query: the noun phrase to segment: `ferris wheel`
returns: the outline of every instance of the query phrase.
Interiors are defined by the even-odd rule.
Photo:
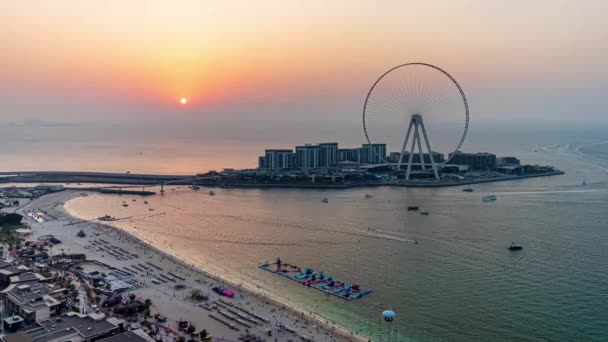
[[[383,155],[376,156],[384,163],[391,164],[399,171],[406,166],[405,180],[409,180],[412,173],[432,173],[435,178],[439,180],[438,164],[447,164],[464,143],[469,128],[469,107],[463,90],[456,80],[447,72],[441,68],[427,63],[406,63],[394,67],[385,72],[374,82],[367,95],[363,111],[363,129],[368,143],[373,146],[374,143],[386,142],[389,147],[397,148],[399,152],[387,160]],[[439,138],[439,145],[449,152],[446,160],[437,160],[441,155],[433,152],[429,137],[432,131],[434,138]]]

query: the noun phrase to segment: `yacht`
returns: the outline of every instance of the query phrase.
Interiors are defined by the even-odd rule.
[[[497,199],[495,195],[485,195],[487,196],[483,196],[482,199],[483,202],[492,202],[497,200],[495,199]]]
[[[523,249],[523,245],[513,242],[508,246],[509,251],[510,250],[519,250]]]

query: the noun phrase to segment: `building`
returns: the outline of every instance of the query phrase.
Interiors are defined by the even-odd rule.
[[[361,161],[362,163],[375,164],[386,163],[386,144],[362,144]]]
[[[289,149],[266,149],[264,159],[264,164],[266,169],[271,169],[275,170],[284,169],[290,169],[294,168],[293,161],[293,151]]]
[[[25,266],[21,265],[22,266],[16,266],[9,264],[7,266],[0,268],[0,283],[3,284],[9,284],[10,282],[11,277],[16,276],[29,271],[29,270],[30,269]],[[1,266],[5,265],[4,261]]]
[[[450,164],[463,165],[467,165],[473,170],[494,170],[497,164],[496,161],[496,155],[491,153],[466,153],[458,151],[451,154]]]
[[[445,161],[444,154],[434,151],[432,155],[434,163],[442,163]],[[398,163],[400,158],[401,152],[390,152],[388,160],[391,163]],[[430,153],[423,153],[423,160],[427,167],[431,165]],[[414,153],[412,159],[413,166],[420,164],[420,153]],[[402,163],[405,164],[409,161],[409,152],[405,151],[403,158]]]
[[[38,322],[47,320],[52,316],[59,313],[65,302],[68,290],[64,288],[58,288],[52,285],[43,284],[37,281],[11,284],[4,290],[0,294],[3,300],[7,312],[12,315],[19,315],[28,323]]]
[[[107,318],[102,314],[97,314],[83,315],[75,312],[71,312],[53,319],[49,319],[37,322],[35,327],[18,333],[18,334],[4,336],[3,340],[7,342],[29,342],[56,342],[75,341],[82,342],[105,341],[151,341],[138,334],[131,333],[130,335],[137,335],[136,339],[127,339],[132,336],[122,334],[126,331],[125,330],[123,321],[115,318]],[[111,340],[116,335],[117,339]]]
[[[520,165],[520,161],[518,158],[514,157],[499,157],[497,158],[496,159],[497,167],[505,166],[509,166]]]
[[[338,159],[338,143],[320,143],[319,146],[321,149],[321,167],[329,167],[337,165]]]
[[[295,164],[296,168],[305,170],[312,169],[316,169],[321,167],[321,158],[322,150],[321,146],[308,144],[303,146],[296,146],[295,159]]]
[[[155,340],[149,336],[141,329],[136,329],[134,330],[128,331],[109,337],[98,340],[100,342],[155,342]]]
[[[350,162],[361,163],[361,148],[353,148],[349,149],[338,149],[338,162]]]
[[[264,169],[266,168],[265,157],[266,156],[259,156],[258,159],[258,169]]]

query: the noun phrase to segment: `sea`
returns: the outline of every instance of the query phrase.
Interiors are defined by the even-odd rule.
[[[147,241],[233,283],[241,283],[377,341],[608,341],[608,162],[608,131],[597,129],[556,129],[540,126],[533,129],[497,126],[472,131],[464,151],[485,151],[520,157],[523,163],[552,165],[564,171],[564,175],[473,185],[474,192],[462,192],[462,187],[432,188],[369,187],[340,190],[304,189],[213,189],[215,196],[209,196],[209,189],[194,191],[186,187],[168,187],[164,193],[131,203],[134,196],[96,195],[74,199],[66,205],[77,217],[92,219],[106,214],[125,219],[113,223]],[[234,139],[217,148],[211,140],[191,134],[192,140],[131,134],[134,140],[90,134],[95,138],[63,141],[49,133],[55,140],[45,143],[43,138],[13,141],[0,149],[3,170],[28,169],[69,169],[179,173],[221,169],[220,162],[238,167],[254,167],[257,155],[263,151],[264,141],[248,142]],[[310,268],[374,291],[360,300],[344,301],[258,269],[259,264],[279,258],[288,263]],[[396,320],[389,324],[382,320],[383,310],[395,310]],[[525,246],[521,251],[508,251],[507,246],[514,241]],[[429,212],[428,217],[406,208],[415,205]],[[482,195],[495,194],[496,202],[482,202]],[[272,146],[301,143],[285,138]],[[65,127],[38,128],[42,131],[70,129]],[[195,161],[199,152],[204,162]],[[129,199],[129,208],[120,204]]]

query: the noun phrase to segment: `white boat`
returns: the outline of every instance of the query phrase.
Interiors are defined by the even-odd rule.
[[[487,196],[483,196],[482,199],[483,202],[491,202],[496,201],[497,197],[494,195],[485,195]]]
[[[427,216],[429,215],[429,212],[426,210],[421,210],[420,209],[419,214]]]

